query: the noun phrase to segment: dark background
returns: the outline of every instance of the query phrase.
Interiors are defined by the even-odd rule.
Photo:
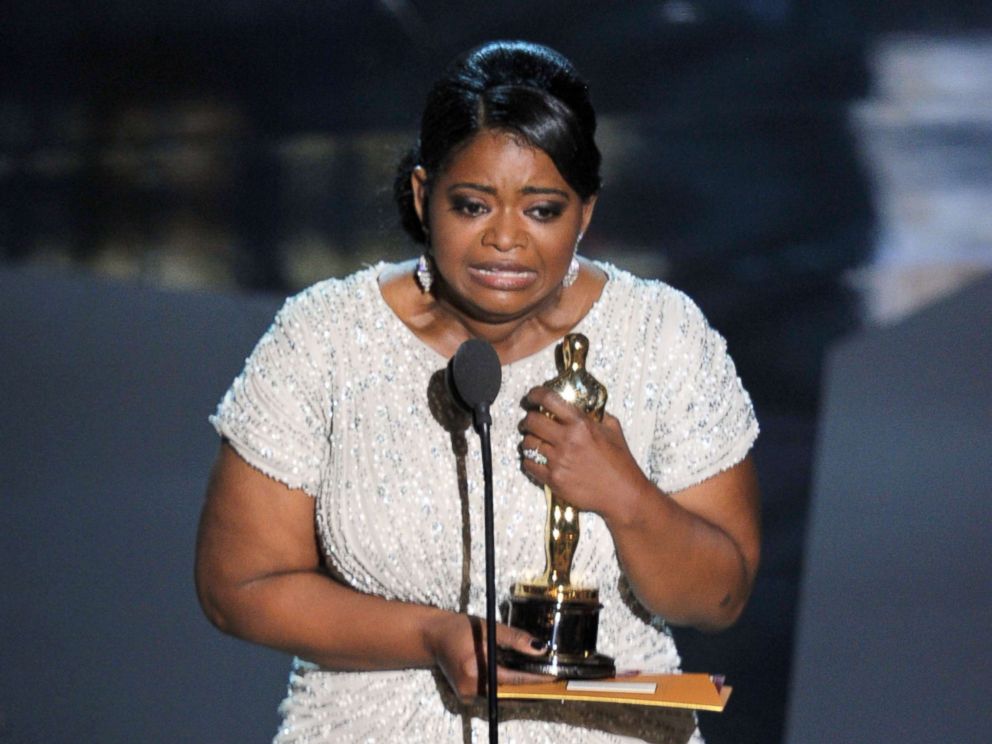
[[[4,649],[17,649],[16,664],[0,663],[0,741],[219,740],[213,725],[263,741],[272,733],[280,684],[254,679],[241,707],[237,687],[257,669],[284,668],[284,659],[216,636],[197,615],[188,572],[202,482],[214,445],[204,421],[281,297],[324,276],[345,274],[365,262],[415,255],[397,229],[389,194],[394,164],[412,139],[426,87],[454,55],[487,38],[523,38],[548,44],[569,55],[589,80],[601,123],[605,186],[584,251],[689,291],[726,338],[764,426],[756,453],[764,494],[765,554],[755,597],[738,627],[716,637],[679,632],[687,670],[726,672],[737,689],[729,712],[701,721],[710,742],[778,742],[789,689],[791,654],[825,350],[838,339],[879,320],[879,267],[892,271],[890,234],[906,193],[890,179],[915,151],[928,156],[911,194],[919,211],[920,182],[988,188],[992,116],[963,92],[937,84],[975,74],[972,56],[939,55],[933,86],[973,115],[918,123],[928,95],[898,100],[914,81],[892,87],[885,49],[910,62],[928,49],[988,49],[992,7],[983,2],[670,1],[453,4],[436,2],[113,2],[85,5],[39,0],[6,4],[0,26],[0,248],[7,284],[5,324],[32,307],[37,327],[6,329],[3,355],[42,350],[36,373],[14,375],[3,438],[12,457],[38,450],[19,425],[33,419],[42,442],[58,430],[69,458],[8,472],[0,483],[13,526],[1,539],[10,583],[43,565],[58,572],[49,587],[25,587],[3,621]],[[166,644],[149,664],[173,680],[163,691],[118,701],[119,687],[93,690],[93,668],[107,681],[129,663],[122,651],[141,653],[164,625],[194,634],[190,649],[224,667],[222,688],[185,678],[198,667]],[[932,242],[925,274],[956,277],[992,266],[990,242]],[[31,728],[19,680],[40,675],[59,676],[59,695],[36,708],[59,710],[54,729]],[[147,591],[157,598],[137,623],[114,628],[102,607]],[[100,469],[111,461],[135,476],[121,503],[100,502]],[[77,391],[68,413],[56,403],[75,370],[97,370],[106,359],[103,381]],[[180,411],[176,425],[149,432],[141,416],[164,402]],[[30,662],[58,645],[77,679]],[[901,298],[939,291],[912,273],[894,282]],[[141,475],[170,495],[181,484],[184,503],[148,502]],[[185,445],[151,475],[145,465],[176,437]],[[150,535],[150,503],[174,526]],[[90,467],[93,487],[60,481],[60,472],[85,473]],[[183,719],[183,731],[146,729],[157,721]],[[142,734],[124,739],[113,721],[127,721]],[[113,382],[137,373],[132,398]],[[192,701],[176,697],[183,688],[214,697]],[[26,404],[39,399],[53,407],[43,415]],[[121,543],[100,538],[111,522]],[[133,396],[160,395],[156,406]],[[175,600],[172,618],[158,611]]]

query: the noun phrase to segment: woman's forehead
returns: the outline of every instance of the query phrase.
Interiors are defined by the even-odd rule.
[[[572,190],[547,154],[530,143],[519,134],[497,130],[483,130],[477,134],[455,153],[440,175],[440,179],[450,185],[457,182],[475,183],[496,188],[512,185],[516,189],[532,186],[558,189],[571,194]]]

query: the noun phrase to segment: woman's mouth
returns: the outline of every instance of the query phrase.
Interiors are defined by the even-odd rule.
[[[518,265],[509,265],[485,264],[468,267],[469,274],[475,283],[488,288],[502,290],[513,291],[527,288],[537,279],[538,275],[534,270]]]

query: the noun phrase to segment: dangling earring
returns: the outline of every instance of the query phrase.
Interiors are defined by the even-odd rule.
[[[425,237],[426,251],[420,255],[415,272],[417,281],[421,288],[423,294],[429,293],[433,282],[433,274],[428,256],[430,244],[430,236],[429,231],[426,225],[422,225],[422,229]]]
[[[577,258],[577,252],[578,246],[584,234],[580,233],[576,241],[571,260],[568,268],[562,280],[562,287],[567,288],[574,284],[578,277],[580,269],[580,265]]]
[[[415,273],[417,281],[421,288],[422,293],[426,294],[430,292],[431,287],[433,283],[433,274],[428,257],[426,253],[420,255]]]

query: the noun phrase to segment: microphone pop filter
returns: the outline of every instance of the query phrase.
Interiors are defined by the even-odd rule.
[[[449,384],[458,401],[468,409],[474,412],[481,407],[487,408],[495,400],[501,385],[501,366],[494,348],[488,342],[478,339],[469,339],[460,346],[448,366],[448,378]]]

